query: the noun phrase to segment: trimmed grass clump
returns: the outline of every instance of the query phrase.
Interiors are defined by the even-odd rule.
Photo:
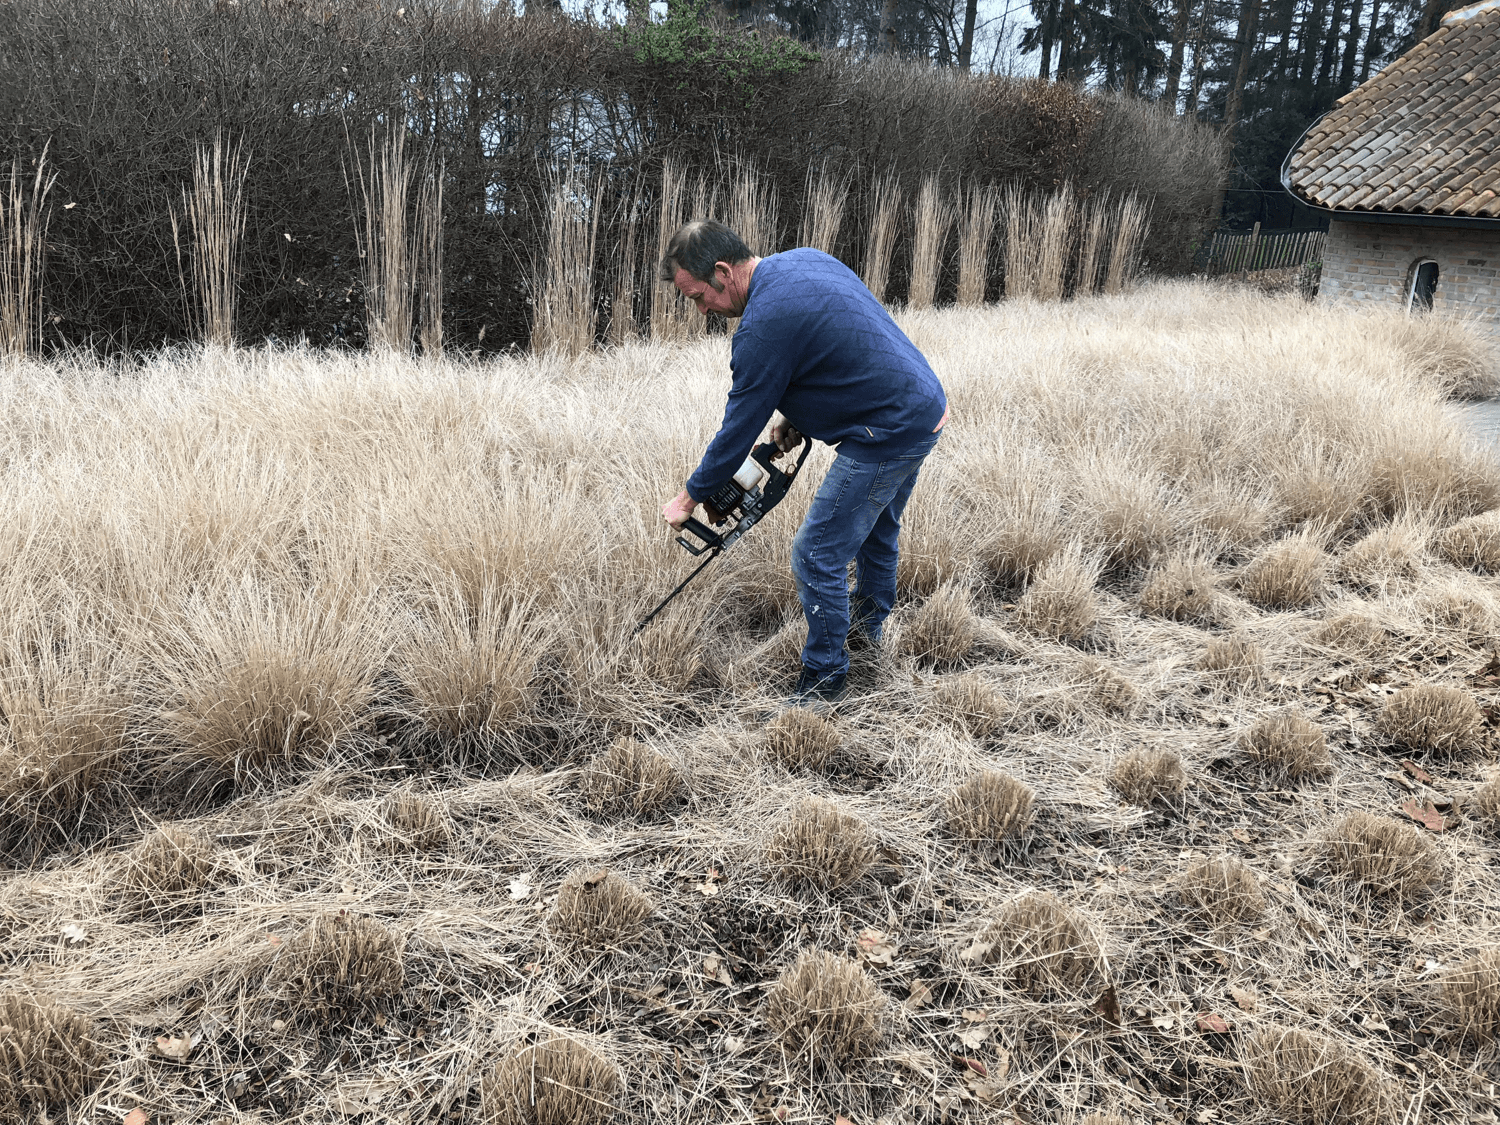
[[[213,882],[217,873],[214,841],[194,832],[165,825],[148,833],[126,854],[119,878],[120,888],[126,901],[141,913],[166,918],[192,906]]]
[[[1325,776],[1331,772],[1332,764],[1325,733],[1321,727],[1289,709],[1261,718],[1240,738],[1240,746],[1250,760],[1260,765],[1270,775],[1283,779],[1299,779]]]
[[[1185,906],[1201,919],[1212,922],[1247,922],[1260,918],[1266,911],[1266,899],[1253,872],[1238,857],[1222,856],[1202,861],[1187,870],[1178,884],[1179,895]]]
[[[1422,684],[1397,691],[1386,700],[1377,718],[1377,729],[1398,746],[1413,750],[1455,754],[1475,748],[1482,740],[1482,716],[1474,696],[1463,689],[1448,685]]]
[[[388,830],[385,840],[387,846],[405,848],[420,852],[428,851],[444,846],[451,838],[451,828],[440,802],[430,795],[402,785],[391,791],[382,802],[380,808],[381,819]]]
[[[1311,634],[1310,639],[1313,643],[1361,657],[1369,657],[1382,650],[1391,640],[1390,634],[1367,614],[1353,611],[1339,614],[1328,619]]]
[[[629,815],[643,818],[658,814],[680,796],[683,785],[679,770],[666,755],[636,739],[622,736],[592,758],[582,772],[579,783],[585,807],[595,814]]]
[[[513,1051],[481,1079],[481,1104],[485,1125],[605,1125],[616,1115],[618,1099],[623,1085],[617,1064],[572,1037],[556,1034],[542,1042]]]
[[[1084,657],[1079,661],[1076,672],[1091,701],[1106,714],[1117,716],[1128,714],[1138,702],[1140,694],[1134,682],[1109,664],[1094,657]]]
[[[1056,555],[1041,567],[1016,606],[1017,621],[1031,632],[1061,641],[1077,643],[1088,638],[1098,624],[1100,613],[1095,586],[1100,572],[1099,561],[1085,558],[1080,548],[1075,544]]]
[[[1254,1033],[1245,1043],[1243,1059],[1248,1087],[1263,1104],[1282,1119],[1300,1125],[1362,1125],[1382,1119],[1383,1087],[1379,1072],[1340,1043],[1325,1036],[1293,1028],[1265,1027]]]
[[[1442,996],[1465,1034],[1483,1042],[1500,1036],[1500,948],[1490,948],[1451,970],[1444,979]]]
[[[548,919],[548,928],[555,935],[575,948],[595,952],[602,952],[625,945],[639,936],[642,925],[655,909],[652,900],[623,877],[605,868],[575,871],[566,878],[560,887],[556,904]]]
[[[1468,643],[1482,643],[1490,640],[1500,628],[1500,617],[1495,600],[1484,592],[1448,583],[1427,590],[1418,600],[1417,607],[1425,618],[1439,629],[1450,630],[1458,634]]]
[[[1180,756],[1172,751],[1160,749],[1139,749],[1129,753],[1114,766],[1109,777],[1109,785],[1132,804],[1148,807],[1156,802],[1180,795],[1186,789],[1187,779]]]
[[[789,884],[807,886],[827,891],[854,882],[868,870],[874,859],[875,845],[867,826],[859,817],[844,812],[831,802],[814,796],[799,801],[772,837],[767,850],[767,860],[781,879]]]
[[[931,700],[939,715],[946,721],[958,727],[980,742],[990,739],[1003,730],[1015,715],[1016,705],[977,672],[940,679],[933,687]]]
[[[950,832],[958,838],[975,843],[995,843],[1021,834],[1029,828],[1035,816],[1035,793],[1029,786],[1011,776],[997,771],[983,770],[967,780],[950,794],[946,802],[947,825]]]
[[[1304,536],[1294,536],[1272,544],[1264,549],[1245,567],[1240,576],[1240,589],[1246,599],[1260,607],[1276,610],[1300,608],[1312,604],[1323,596],[1327,559],[1321,547]]]
[[[1409,521],[1399,520],[1391,524],[1376,528],[1346,548],[1336,561],[1339,576],[1354,587],[1366,590],[1383,590],[1391,586],[1404,587],[1418,579],[1422,573],[1423,554],[1428,536],[1428,527]]]
[[[404,950],[396,934],[373,918],[352,915],[342,910],[319,915],[299,934],[288,942],[271,972],[282,998],[289,1001],[295,1017],[307,1015],[323,1025],[347,1025],[373,1017],[379,1010],[400,993],[404,984]]]
[[[1475,790],[1469,806],[1469,812],[1473,818],[1485,824],[1491,832],[1500,835],[1500,773],[1489,779]]]
[[[1352,877],[1376,894],[1406,900],[1417,898],[1435,886],[1441,880],[1441,863],[1438,849],[1420,827],[1364,812],[1354,812],[1345,817],[1334,829],[1327,841],[1328,864],[1335,873]]]
[[[1239,631],[1211,639],[1196,663],[1199,668],[1224,684],[1244,688],[1256,686],[1265,679],[1264,655],[1261,647]]]
[[[1432,542],[1433,549],[1441,557],[1454,565],[1485,574],[1500,573],[1500,510],[1494,510],[1462,520],[1438,532]]]
[[[766,752],[773,760],[790,771],[823,769],[842,746],[843,736],[834,722],[806,708],[790,708],[781,712],[767,725],[764,742]]]
[[[1139,596],[1138,603],[1142,612],[1178,621],[1193,622],[1206,620],[1212,615],[1217,587],[1217,577],[1206,561],[1196,556],[1180,557],[1174,556],[1151,573]]]
[[[61,1111],[85,1097],[101,1075],[103,1058],[92,1037],[91,1022],[81,1014],[49,998],[14,991],[0,992],[0,1121],[46,1120],[48,1108]]]
[[[979,636],[978,626],[966,588],[952,583],[939,588],[916,612],[899,632],[900,651],[924,664],[940,667],[949,667],[962,661],[972,653]]]
[[[996,918],[978,937],[979,951],[985,961],[996,965],[1009,985],[1039,998],[1047,993],[1078,994],[1099,982],[1102,967],[1099,947],[1080,916],[1047,891],[1029,891],[1003,905]]]
[[[882,1040],[887,1003],[883,993],[863,966],[846,956],[819,949],[804,949],[766,992],[765,1024],[785,1042],[791,1054],[812,1068],[845,1067],[870,1056]]]

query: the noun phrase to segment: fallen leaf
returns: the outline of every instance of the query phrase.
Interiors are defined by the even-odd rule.
[[[62,926],[62,933],[65,938],[70,944],[74,944],[82,942],[87,939],[87,932],[81,924],[75,923],[70,923]]]
[[[960,961],[970,962],[983,960],[990,952],[993,944],[985,942],[976,942],[958,954]]]
[[[713,897],[719,894],[720,888],[718,884],[714,882],[706,882],[694,886],[696,890],[705,897]]]
[[[597,869],[585,876],[582,882],[583,886],[591,888],[596,886],[603,882],[607,877],[609,873],[608,867]]]
[[[722,1041],[722,1047],[725,1052],[732,1056],[739,1054],[744,1049],[744,1039],[730,1035],[725,1035]]]
[[[1208,1033],[1223,1034],[1229,1033],[1231,1026],[1217,1013],[1209,1012],[1199,1014],[1196,1021],[1197,1031]]]
[[[705,975],[721,984],[728,986],[733,984],[731,975],[721,959],[715,955],[709,955],[703,961],[703,971]]]
[[[1392,772],[1383,774],[1383,778],[1401,787],[1409,792],[1415,792],[1417,787],[1406,777],[1399,773]]]
[[[972,1050],[977,1050],[989,1036],[990,1028],[985,1025],[979,1025],[958,1032],[958,1038],[963,1045]]]
[[[1160,1030],[1167,1031],[1173,1029],[1176,1025],[1177,1021],[1175,1017],[1171,1015],[1163,1015],[1152,1018],[1151,1023]]]
[[[841,1115],[836,1115],[835,1121],[834,1125],[854,1125],[853,1122]]]
[[[779,1106],[774,1108],[770,1111],[770,1115],[773,1120],[777,1122],[784,1122],[788,1119],[789,1113],[787,1107]]]
[[[955,1055],[952,1059],[956,1065],[982,1078],[987,1078],[989,1074],[987,1067],[981,1060],[975,1058]]]
[[[273,947],[279,947],[282,943],[282,938],[275,934],[267,934],[267,943]]]
[[[1231,830],[1231,834],[1234,839],[1242,843],[1248,844],[1253,842],[1253,836],[1246,830],[1238,827]]]
[[[161,1036],[156,1038],[155,1043],[157,1053],[180,1062],[186,1062],[192,1051],[192,1042],[186,1038]]]
[[[150,1118],[144,1109],[137,1107],[129,1112],[124,1118],[122,1125],[149,1125]]]
[[[1231,986],[1228,991],[1238,1007],[1247,1012],[1255,1012],[1257,1008],[1257,998],[1253,993],[1237,987]]]
[[[932,996],[932,989],[926,982],[919,980],[911,983],[909,995],[906,1001],[907,1006],[912,1009],[917,1009],[923,1006]]]
[[[980,1022],[986,1019],[987,1015],[986,1011],[979,1009],[968,1008],[961,1011],[961,1016],[966,1022],[975,1023]]]
[[[1401,808],[1409,817],[1430,831],[1440,833],[1444,830],[1445,824],[1442,814],[1425,803],[1414,800],[1408,800],[1402,804]]]
[[[509,895],[512,901],[521,901],[528,897],[532,892],[533,888],[526,882],[520,879],[515,879],[510,882],[508,887]]]
[[[871,964],[891,966],[898,948],[897,943],[880,930],[866,929],[861,932],[856,940],[860,958]]]
[[[1432,775],[1409,759],[1401,759],[1399,765],[1412,777],[1425,784],[1431,785],[1434,781]]]
[[[1098,1013],[1108,1022],[1117,1026],[1121,1025],[1121,1012],[1115,985],[1108,985],[1092,1009]]]

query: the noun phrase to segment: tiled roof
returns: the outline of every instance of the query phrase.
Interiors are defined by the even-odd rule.
[[[1308,133],[1287,160],[1283,178],[1286,187],[1310,204],[1339,211],[1401,213],[1500,219],[1500,0],[1483,0],[1445,16],[1440,28],[1391,65],[1341,99]]]

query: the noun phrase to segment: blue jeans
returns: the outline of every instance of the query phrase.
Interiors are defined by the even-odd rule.
[[[854,624],[877,642],[885,620],[893,608],[896,593],[897,543],[900,521],[923,461],[936,444],[940,433],[932,433],[902,456],[876,463],[860,462],[839,454],[823,480],[792,547],[792,571],[809,628],[802,656],[803,666],[822,677],[847,673],[849,660],[845,645],[852,618],[847,565],[856,561],[856,582],[852,604]]]

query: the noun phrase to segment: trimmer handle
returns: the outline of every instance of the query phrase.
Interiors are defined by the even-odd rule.
[[[719,549],[722,537],[700,521],[690,516],[679,529],[683,534],[678,536],[676,542],[694,556],[700,555],[711,549]],[[701,545],[695,543],[689,540],[688,535],[695,537]]]

